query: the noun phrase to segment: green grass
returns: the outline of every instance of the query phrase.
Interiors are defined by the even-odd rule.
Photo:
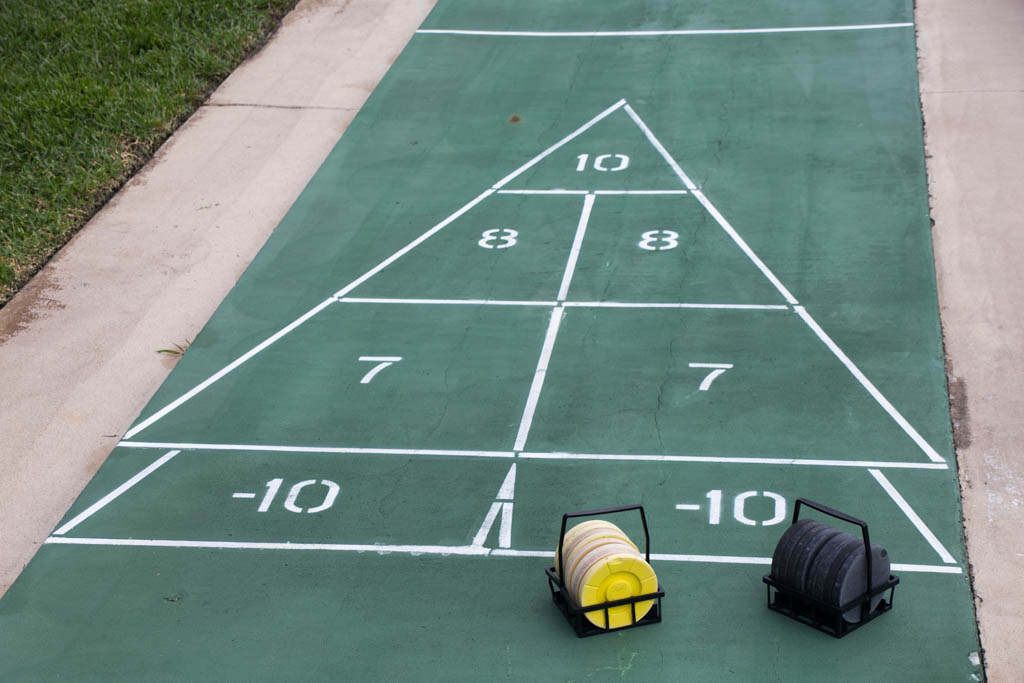
[[[296,0],[0,0],[0,307],[154,153],[156,149],[246,55],[261,44]]]

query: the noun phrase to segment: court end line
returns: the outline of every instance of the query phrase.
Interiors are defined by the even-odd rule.
[[[906,22],[896,23],[793,27],[731,29],[673,29],[651,30],[595,31],[514,31],[455,29],[418,29],[416,34],[506,37],[552,37],[575,38],[610,37],[638,37],[738,35],[846,31],[891,29],[912,27],[914,23]]]
[[[783,304],[735,304],[680,302],[625,302],[603,301],[530,301],[475,299],[432,299],[343,297],[337,300],[342,303],[369,304],[441,305],[470,305],[493,306],[534,307],[551,307],[559,305],[567,307],[655,309],[713,309],[736,310],[772,310],[789,311],[791,306]]]
[[[944,563],[955,564],[956,560],[945,548],[924,522],[880,470],[876,469],[869,469],[868,471],[887,493],[940,557]]]
[[[944,463],[865,461],[783,458],[749,457],[689,456],[681,455],[633,454],[604,454],[551,452],[547,453],[535,452],[520,452],[518,457],[525,459],[552,460],[590,460],[664,462],[684,462],[769,465],[880,468],[937,470],[948,470],[948,465]]]
[[[625,99],[621,99],[614,104],[542,152],[492,186],[493,190],[499,190],[505,185],[558,149],[572,140],[627,103]]]
[[[342,303],[404,304],[413,305],[477,305],[498,306],[549,307],[558,305],[558,301],[525,301],[503,300],[465,299],[413,299],[391,298],[367,298],[345,297],[338,300]]]
[[[82,512],[53,532],[53,536],[61,536],[70,531],[110,503],[178,454],[181,450],[171,450],[132,477]]]
[[[507,548],[489,549],[481,545],[455,546],[420,545],[393,545],[275,542],[210,541],[173,540],[169,539],[131,539],[64,537],[49,536],[43,543],[51,545],[63,545],[129,547],[191,548],[205,549],[295,551],[373,552],[381,556],[391,554],[457,556],[480,556],[542,558],[553,559],[552,550],[523,550]],[[771,558],[651,553],[652,560],[759,565],[771,565]],[[893,564],[891,568],[895,571],[960,574],[963,570],[957,566],[940,566],[913,564]]]
[[[43,543],[50,544],[128,547],[150,547],[218,549],[307,551],[329,551],[372,552],[382,555],[390,554],[431,555],[488,555],[489,549],[478,546],[399,545],[318,543],[284,542],[199,541],[163,539],[131,539],[58,537],[50,536]]]
[[[945,462],[944,458],[937,453],[917,431],[869,380],[852,361],[812,318],[803,306],[794,306],[795,311],[807,325],[844,365],[848,370],[890,416],[933,462]]]
[[[550,359],[558,332],[564,310],[562,306],[557,306],[552,311],[539,360],[535,372],[513,450],[517,452],[522,450],[526,442],[532,423]]]
[[[784,297],[788,303],[793,304],[799,303],[796,299],[752,249],[684,172],[676,161],[630,105],[626,104],[624,109],[689,190],[692,194],[756,266]]]
[[[586,232],[593,206],[596,198],[594,194],[586,194],[576,232],[557,296],[558,302],[562,302],[566,299]]]
[[[147,449],[156,448],[175,448],[183,450],[247,451],[264,452],[375,455],[449,456],[454,457],[481,457],[514,458],[515,454],[511,451],[498,451],[476,450],[377,448],[295,446],[244,444],[179,443],[120,441],[118,447]]]

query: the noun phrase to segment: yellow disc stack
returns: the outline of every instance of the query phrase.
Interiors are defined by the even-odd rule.
[[[556,548],[555,555],[555,568],[560,574],[569,593],[582,608],[656,592],[658,588],[657,577],[636,546],[616,524],[602,520],[589,520],[566,531],[563,541],[562,555],[566,570],[562,573]],[[605,624],[605,609],[584,613],[588,620],[602,628],[619,628],[633,623],[633,605],[627,604],[607,609],[609,624]],[[635,603],[635,619],[640,620],[652,607],[655,601],[647,600]]]

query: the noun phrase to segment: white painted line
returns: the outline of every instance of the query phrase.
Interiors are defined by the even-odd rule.
[[[341,299],[354,289],[368,280],[445,227],[459,218],[493,193],[494,189],[487,189],[455,212],[428,230],[370,270],[334,294],[334,299]]]
[[[360,361],[379,362],[397,362],[402,360],[402,357],[394,356],[361,356],[357,359]]]
[[[736,564],[761,565],[770,565],[773,558],[734,556],[701,555],[691,554],[678,554],[650,553],[651,560],[685,562],[719,563]]]
[[[685,511],[696,511],[701,509],[701,504],[676,504],[675,507],[676,510]]]
[[[511,548],[511,529],[513,514],[513,508],[514,504],[511,502],[504,502],[502,505],[502,510],[499,534],[499,548]]]
[[[776,288],[790,304],[798,304],[797,300],[781,282],[738,233],[706,197],[701,191],[697,190],[692,195],[698,200],[748,257]]]
[[[552,153],[584,132],[603,119],[623,106],[627,102],[623,99],[620,100],[587,122],[571,133],[542,152],[501,180],[493,186],[493,190],[499,190],[514,179]]]
[[[936,573],[955,574],[961,574],[963,570],[958,566],[940,566],[913,564],[909,564],[893,563],[890,570],[898,571]]]
[[[868,379],[851,360],[812,318],[803,306],[794,306],[795,311],[851,373],[890,416],[933,462],[945,462],[944,458],[937,453],[914,428]]]
[[[154,539],[85,538],[49,536],[44,544],[125,547],[147,547],[252,550],[370,552],[382,555],[395,554],[455,556],[484,556],[546,558],[553,561],[553,553],[549,550],[489,549],[480,545],[458,546],[311,543],[273,542],[205,541]],[[651,560],[761,565],[771,565],[771,558],[705,555],[665,554],[651,553]],[[959,567],[910,564],[892,564],[893,571],[960,574],[963,570]]]
[[[955,564],[956,560],[946,549],[882,472],[877,469],[869,469],[870,473],[897,505],[940,557],[943,562],[949,564]]]
[[[573,190],[557,188],[553,189],[540,190],[522,189],[499,190],[497,194],[530,195],[584,195],[588,194],[588,190]]]
[[[774,274],[749,246],[736,231],[682,170],[678,164],[639,116],[627,103],[624,109],[681,180],[707,211],[726,232],[756,266],[769,280],[791,305],[798,303],[797,299],[786,289]]]
[[[245,451],[262,452],[300,453],[394,455],[428,456],[515,458],[515,453],[511,451],[420,449],[405,449],[337,447],[287,446],[278,445],[186,443],[142,442],[120,441],[117,447],[136,448],[176,448],[182,450]]]
[[[685,190],[595,190],[593,194],[600,195],[685,195],[689,192]]]
[[[733,364],[727,363],[698,363],[692,362],[687,365],[691,368],[711,368],[730,369],[734,367]]]
[[[787,311],[791,308],[785,304],[771,305],[743,304],[688,303],[626,302],[567,301],[562,304],[566,307],[620,308],[653,309],[713,309],[736,310],[780,310]]]
[[[256,496],[256,494],[251,492],[245,493],[247,492],[237,492],[232,494],[232,498],[237,499],[254,499]]]
[[[633,109],[630,105],[626,104],[624,110],[641,130],[649,141],[669,165],[677,176],[687,188],[691,192],[697,191],[697,187],[683,171],[675,160]]]
[[[471,545],[474,547],[482,547],[488,536],[493,524],[502,508],[503,503],[499,502],[493,502],[480,527],[475,535]]]
[[[514,499],[514,493],[516,478],[516,464],[513,463],[505,477],[497,495],[497,500],[506,501],[510,501]]]
[[[526,195],[585,195],[589,193],[597,195],[685,195],[689,192],[685,190],[596,190],[592,191],[584,190],[572,190],[566,189],[555,188],[551,189],[519,189],[499,190],[497,194]]]
[[[196,386],[126,432],[124,438],[130,438],[174,410],[265,349],[322,311],[326,307],[335,302],[335,298],[329,298],[295,320]]]
[[[398,545],[271,542],[204,541],[154,539],[79,538],[50,536],[45,540],[45,544],[56,544],[102,546],[190,548],[216,549],[311,551],[335,551],[372,552],[384,555],[392,553],[418,555],[488,555],[489,549],[477,546]]]
[[[571,38],[691,36],[767,34],[875,30],[913,27],[911,22],[896,23],[820,26],[733,29],[683,29],[604,31],[511,31],[448,29],[419,29],[415,33],[430,35],[459,35],[463,36]]]
[[[555,342],[564,310],[562,307],[555,307],[552,311],[549,324],[544,341],[541,353],[524,410],[514,447],[514,451],[521,451],[525,444],[529,433]]]
[[[498,549],[493,549],[490,554],[493,556],[518,557],[526,557],[549,558],[553,563],[553,552],[549,550],[548,551],[530,550],[521,550],[500,548]]]
[[[124,493],[146,477],[178,454],[181,450],[171,450],[132,477],[82,512],[53,532],[54,536],[60,536],[70,531]]]
[[[492,306],[533,307],[550,307],[561,305],[567,307],[645,309],[712,309],[735,310],[772,310],[789,311],[790,307],[784,304],[763,305],[759,304],[734,304],[671,302],[620,302],[598,301],[552,301],[461,299],[425,299],[345,297],[337,300],[342,303],[375,304],[434,305],[469,305]]]
[[[835,460],[786,458],[730,457],[638,454],[547,453],[531,452],[521,452],[518,457],[526,459],[557,460],[590,460],[668,462],[687,462],[768,465],[846,467],[942,470],[949,469],[945,463],[902,462]]]
[[[596,198],[594,194],[587,194],[584,199],[584,203],[578,223],[577,229],[563,276],[557,298],[560,303],[565,300],[572,280],[593,206]]]
[[[555,301],[527,301],[505,300],[461,299],[410,299],[388,298],[367,298],[345,297],[337,300],[342,303],[402,304],[413,305],[475,305],[498,306],[522,306],[551,307],[559,304]]]

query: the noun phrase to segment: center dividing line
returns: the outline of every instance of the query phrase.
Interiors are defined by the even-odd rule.
[[[522,450],[525,445],[531,426],[553,349],[564,310],[562,306],[557,306],[552,311],[542,350],[531,386],[513,450],[517,452]]]
[[[567,296],[569,288],[575,269],[593,206],[596,198],[594,194],[586,194],[575,237],[561,283],[557,298],[559,302],[564,302]]]
[[[159,458],[151,464],[65,524],[52,533],[56,536],[60,536],[70,531],[124,493],[175,456],[180,453],[180,450],[172,450]]]
[[[585,197],[571,251],[567,261],[557,298],[558,304],[553,308],[540,356],[529,392],[513,450],[519,452],[524,448],[532,423],[564,311],[564,302],[569,290],[596,196],[589,192]]]

